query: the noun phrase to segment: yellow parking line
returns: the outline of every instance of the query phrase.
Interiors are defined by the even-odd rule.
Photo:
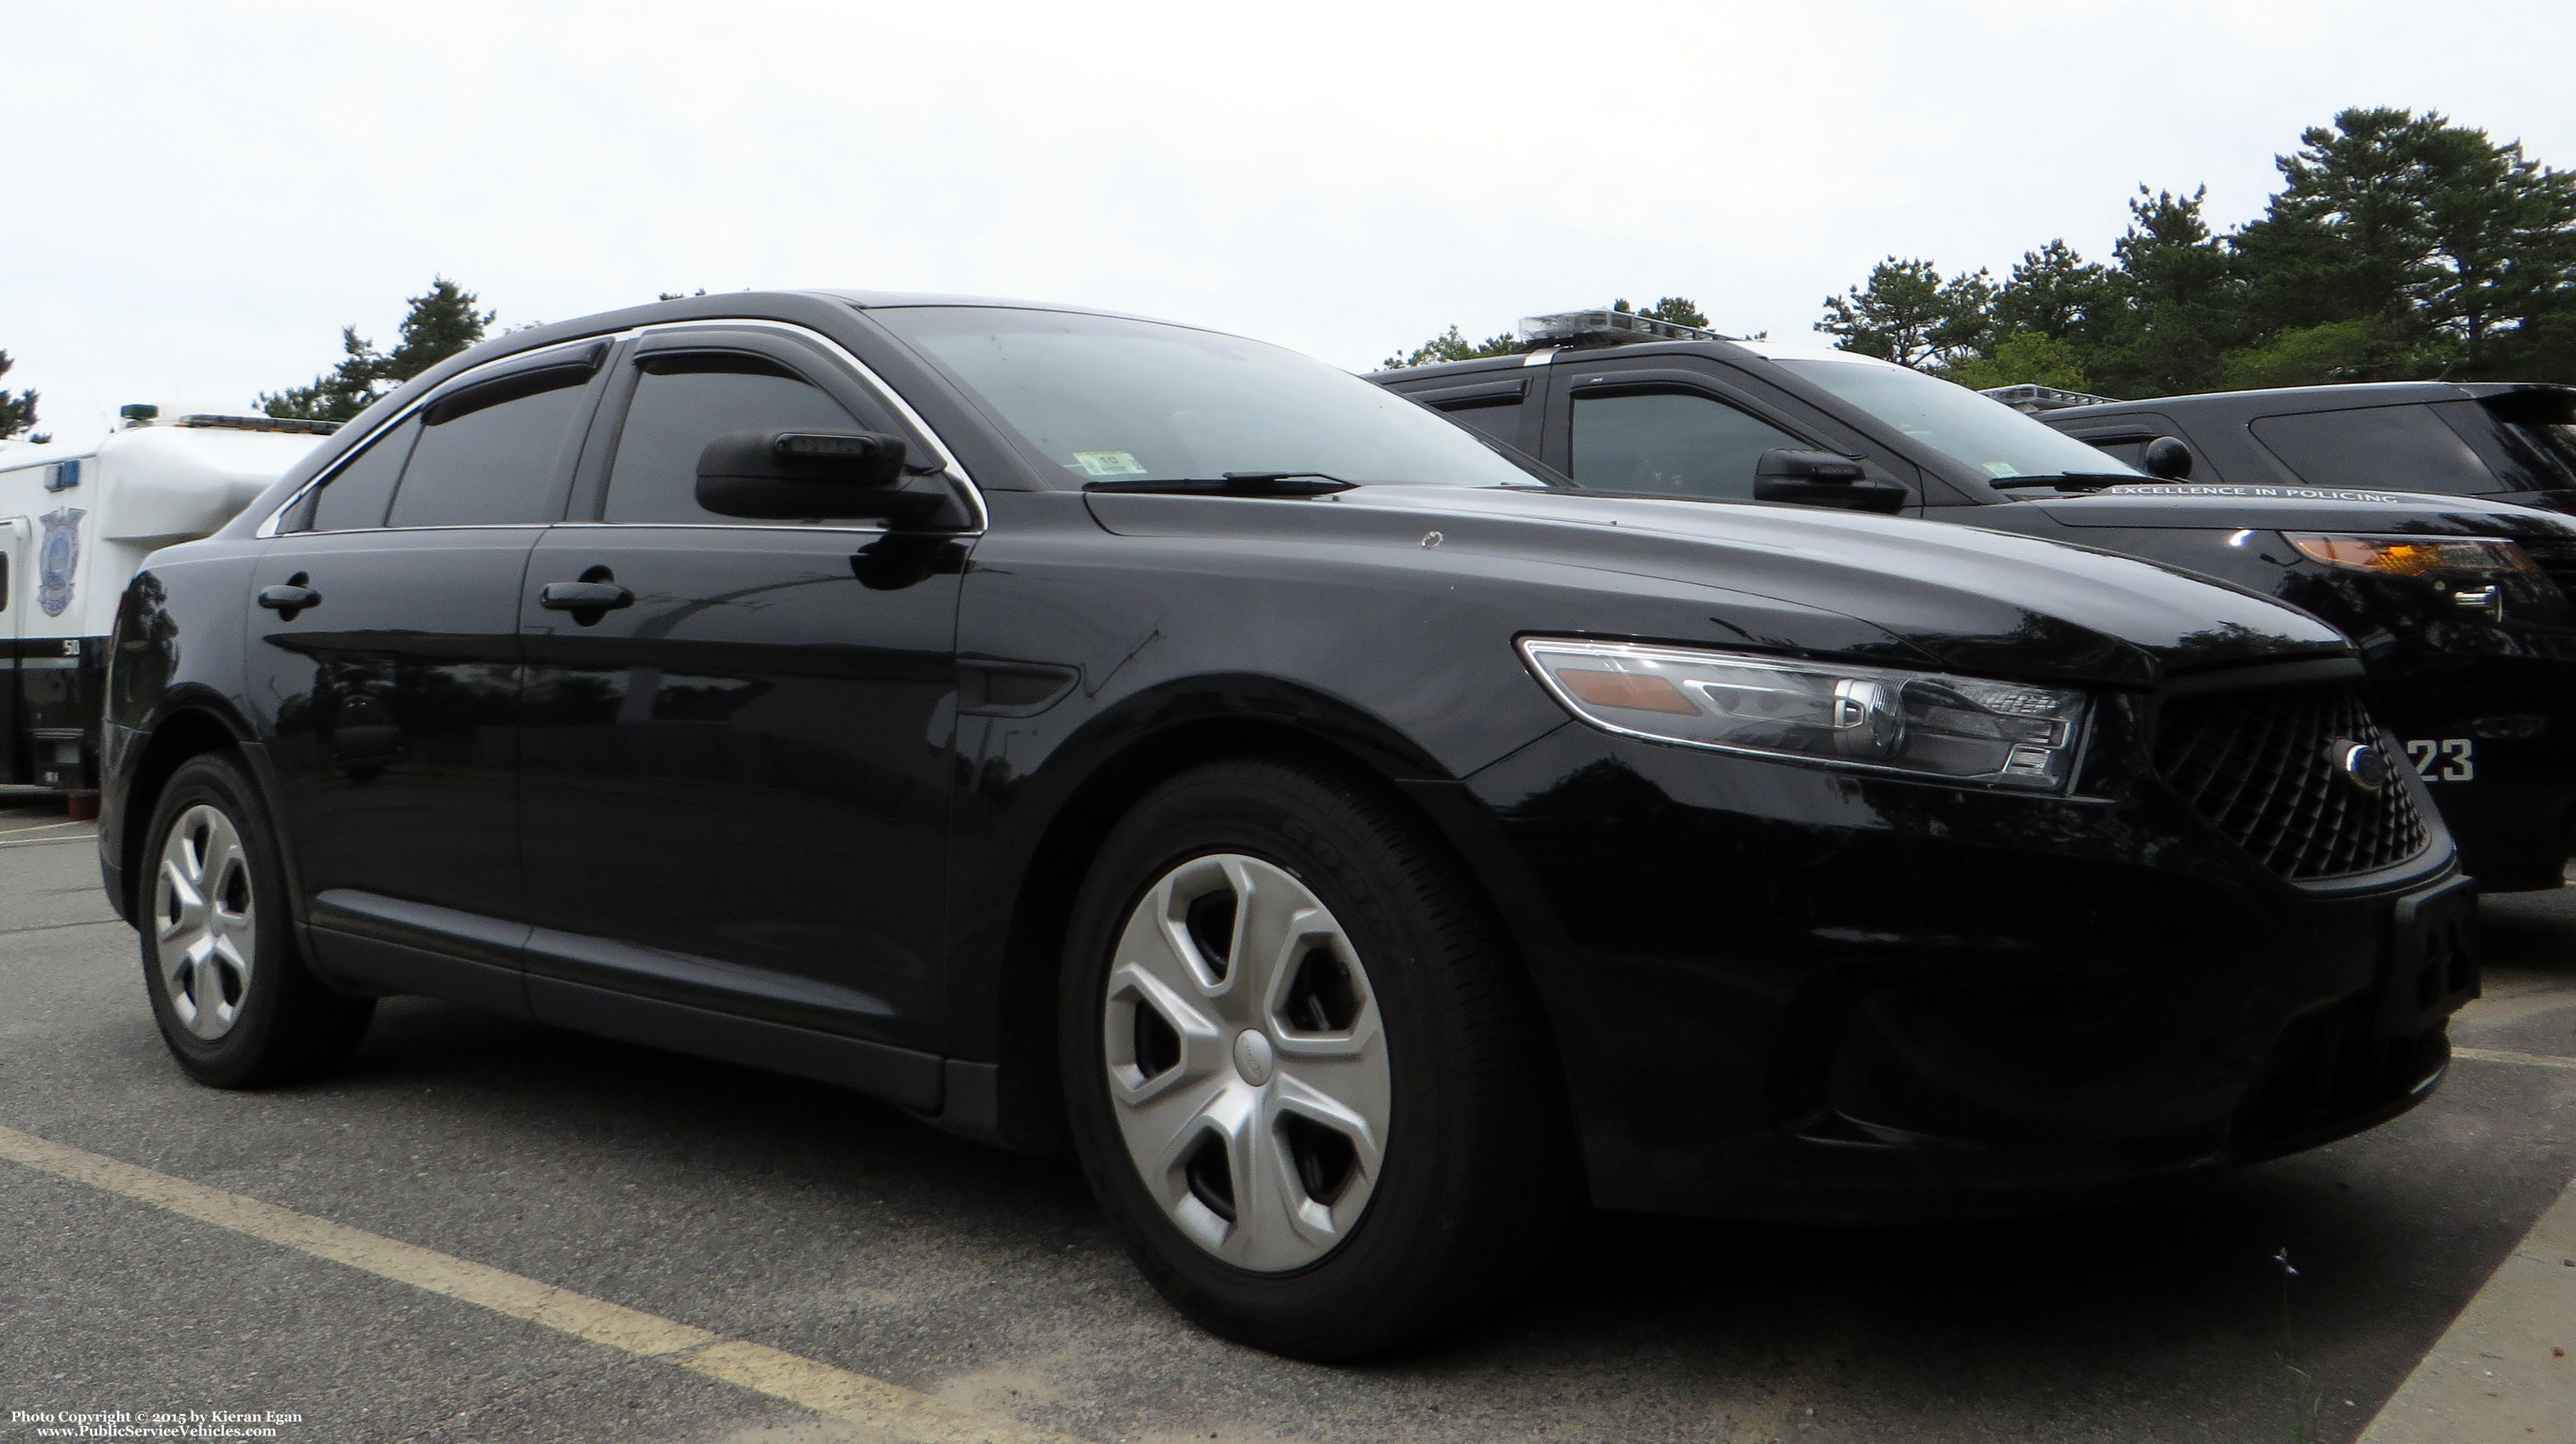
[[[2494,1050],[2454,1046],[2451,1053],[2454,1058],[2552,1068],[2576,1070],[2576,1058],[2533,1054],[2504,1050]]]
[[[0,1158],[165,1210],[562,1332],[634,1356],[671,1363],[909,1444],[1077,1444],[1067,1436],[941,1402],[931,1396],[765,1346],[717,1334],[490,1267],[1,1127]]]

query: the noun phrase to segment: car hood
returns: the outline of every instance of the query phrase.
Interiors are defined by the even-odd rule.
[[[2576,520],[2554,512],[2476,497],[2320,487],[2170,484],[2121,485],[2098,493],[2022,499],[1997,505],[2032,508],[2069,527],[2293,530],[2298,531],[2470,535],[2541,539],[2576,539]]]
[[[2351,656],[2351,646],[2327,624],[2256,594],[2128,557],[2002,532],[1942,523],[1799,507],[1558,492],[1385,484],[1307,499],[1091,494],[1092,515],[1117,534],[1337,542],[1393,547],[1389,565],[1510,577],[1516,568],[1555,579],[1576,568],[1599,590],[1642,590],[1640,579],[1683,583],[1719,594],[1687,604],[1697,625],[1666,630],[1673,638],[1704,634],[1708,620],[1761,647],[1812,654],[1832,653],[1995,676],[2149,688],[2176,674],[2261,662]],[[1532,614],[1529,631],[1580,627],[1576,621]],[[1820,619],[1811,627],[1781,620],[1803,613]],[[1725,598],[1741,599],[1741,625]]]

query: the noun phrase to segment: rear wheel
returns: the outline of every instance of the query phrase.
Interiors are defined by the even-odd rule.
[[[1061,1005],[1066,1084],[1082,1159],[1114,1225],[1147,1275],[1178,1306],[1217,1333],[1309,1359],[1346,1357],[1393,1348],[1486,1303],[1541,1263],[1577,1200],[1571,1141],[1551,1047],[1524,979],[1451,863],[1398,807],[1361,781],[1290,763],[1242,760],[1197,768],[1154,791],[1117,827],[1099,852],[1076,913]]]
[[[172,776],[156,808],[144,855],[151,869],[140,937],[147,988],[163,1039],[183,1069],[198,1082],[230,1089],[310,1077],[340,1063],[360,1041],[372,1015],[373,1001],[334,995],[305,969],[292,946],[275,841],[240,762],[228,753],[211,753],[188,760]]]

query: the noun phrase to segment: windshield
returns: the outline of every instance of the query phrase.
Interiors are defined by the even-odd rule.
[[[2107,474],[2153,479],[2087,444],[2056,431],[1999,402],[1955,384],[1912,370],[1891,365],[1823,360],[1781,360],[1775,363],[1828,391],[1922,443],[1994,479]]]
[[[1218,479],[1230,472],[1318,474],[1352,482],[1407,482],[1486,487],[1544,484],[1464,428],[1355,376],[1280,347],[1175,325],[1085,314],[987,307],[900,307],[870,310],[870,317],[917,346],[1074,482]]]

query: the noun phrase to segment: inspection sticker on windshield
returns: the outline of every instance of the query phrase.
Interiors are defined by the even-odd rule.
[[[1073,453],[1075,463],[1087,474],[1094,477],[1134,476],[1145,475],[1148,470],[1137,461],[1131,453],[1124,451],[1092,451]]]
[[[2277,498],[2316,501],[2402,502],[2413,498],[2398,494],[2361,490],[2241,485],[2154,484],[2120,484],[2109,489],[2109,494],[2136,496],[2204,496],[2258,498]]]

